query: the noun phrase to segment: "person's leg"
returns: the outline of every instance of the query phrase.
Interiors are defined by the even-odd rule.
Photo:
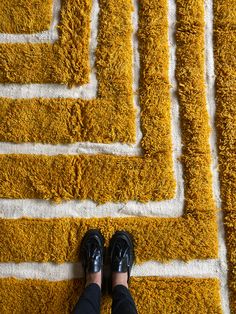
[[[102,275],[101,272],[103,263],[104,247],[104,238],[98,230],[89,230],[84,237],[81,245],[80,256],[85,273],[86,280],[85,289],[78,301],[72,313],[75,314],[100,314],[101,288]]]
[[[137,312],[135,304],[131,294],[128,288],[127,277],[127,273],[113,273],[112,276],[112,300],[113,298],[112,307],[112,314],[137,314]]]
[[[100,307],[101,293],[101,289],[98,284],[92,283],[87,286],[82,294],[79,299],[72,313],[75,314],[100,314]]]
[[[128,288],[128,284],[130,276],[131,269],[134,261],[134,247],[132,238],[127,232],[123,231],[117,231],[113,236],[110,243],[109,250],[110,259],[112,275],[110,279],[110,283],[112,291],[112,296],[113,300],[112,305],[112,314],[137,314],[136,306]]]

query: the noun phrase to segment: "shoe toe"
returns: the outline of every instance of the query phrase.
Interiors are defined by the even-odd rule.
[[[101,270],[103,262],[104,246],[104,239],[102,235],[99,230],[89,230],[85,235],[82,241],[81,246],[80,256],[82,261],[82,265],[83,265],[85,271],[90,272],[98,272]]]
[[[110,247],[111,269],[114,272],[128,272],[128,276],[130,273],[134,260],[134,247],[133,242],[131,237],[127,232],[123,231],[119,231],[114,234],[114,235],[111,241]]]

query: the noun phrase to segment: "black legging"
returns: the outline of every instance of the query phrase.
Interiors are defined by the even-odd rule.
[[[73,314],[100,314],[101,290],[98,285],[93,283],[93,284],[88,285],[85,289],[83,293],[80,297],[73,311]],[[113,290],[112,295],[113,302],[112,303],[112,314],[137,314],[136,306],[132,297],[129,291],[125,286],[121,285],[117,285]]]

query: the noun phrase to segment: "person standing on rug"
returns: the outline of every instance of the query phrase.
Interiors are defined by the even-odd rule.
[[[109,279],[109,289],[112,294],[112,314],[137,314],[136,306],[128,288],[128,284],[130,276],[130,272],[134,261],[134,247],[133,242],[129,234],[124,231],[117,231],[111,239],[108,251],[109,253],[109,261],[111,268],[111,275]],[[84,291],[80,297],[73,311],[73,314],[100,314],[100,309],[101,297],[102,273],[104,254],[105,250],[104,245],[104,238],[99,230],[90,229],[85,235],[82,241],[80,252],[80,255],[85,273],[85,278],[86,282]]]

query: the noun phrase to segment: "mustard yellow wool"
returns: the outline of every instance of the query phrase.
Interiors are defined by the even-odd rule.
[[[146,156],[154,156],[158,153],[163,152],[170,154],[172,150],[171,135],[171,109],[170,90],[169,75],[168,71],[169,67],[168,27],[167,16],[167,5],[166,0],[152,2],[148,0],[142,0],[139,4],[139,24],[138,35],[140,59],[139,101],[141,108],[141,125],[143,137],[142,140],[142,147]]]
[[[185,205],[183,217],[174,219],[137,218],[112,220],[107,229],[107,221],[102,219],[100,227],[108,233],[107,238],[115,230],[126,227],[133,233],[138,242],[138,247],[142,248],[137,257],[139,261],[151,259],[166,260],[177,258],[187,260],[195,258],[214,258],[218,255],[217,232],[215,206],[212,195],[212,181],[210,169],[209,129],[205,98],[201,97],[197,106],[194,93],[189,93],[193,84],[204,93],[204,61],[203,52],[204,46],[203,17],[203,10],[199,10],[203,5],[203,1],[198,1],[193,16],[201,26],[198,31],[191,36],[191,41],[177,39],[177,76],[180,96],[180,107],[183,113],[182,126],[184,153],[181,159],[184,170],[185,192]],[[53,156],[1,155],[1,188],[0,192],[1,197],[14,198],[39,198],[59,200],[77,198],[83,199],[89,198],[98,202],[117,201],[125,201],[131,199],[146,201],[173,197],[173,183],[171,173],[171,156],[170,152],[164,155],[156,152],[164,151],[170,145],[170,141],[158,141],[150,138],[152,133],[156,136],[155,132],[148,132],[148,120],[141,125],[145,131],[143,142],[145,146],[144,158],[138,157],[86,156]],[[169,116],[169,107],[163,97],[157,81],[152,87],[155,91],[148,93],[142,88],[141,107],[145,114],[155,114],[157,105],[161,110],[156,119]],[[54,229],[55,220],[43,221],[39,225],[37,220],[26,220],[7,221],[3,220],[4,234],[11,234],[10,230],[18,230],[22,223],[29,230],[32,226],[40,240],[43,234],[47,233]],[[72,230],[71,224],[75,221],[74,253],[69,257],[51,252],[51,241],[45,243],[46,260],[56,259],[58,263],[68,259],[74,259],[79,245],[78,232],[80,240],[86,229],[78,229],[79,221],[58,220],[57,224],[62,225],[62,229]],[[41,252],[33,257],[31,249],[35,244],[32,237],[32,246],[28,244],[29,250],[22,258],[22,250],[17,241],[4,240],[4,258],[11,260],[42,260]],[[163,0],[153,11],[148,9],[141,14],[139,39],[142,43],[142,28],[145,24],[143,20],[150,21],[150,26],[158,24],[151,14],[157,13],[161,26],[162,16],[167,16],[167,3]],[[151,61],[142,54],[144,44],[141,44],[141,64],[142,68],[141,85],[145,86],[145,81],[148,77],[148,68]],[[150,243],[159,237],[161,240],[154,251],[149,249],[145,237],[149,237],[147,230],[151,230]],[[166,77],[167,71],[155,65],[154,69],[157,77]],[[68,251],[68,243],[64,242],[59,245],[54,245],[62,251]],[[188,62],[190,55],[196,60],[200,60],[197,69],[194,63]],[[189,73],[189,79],[188,84],[184,85],[186,77],[182,72],[181,63],[185,73]],[[13,256],[8,256],[9,246],[15,247]],[[177,18],[179,24],[184,23],[178,10]],[[88,227],[94,224],[97,220],[86,220]],[[177,32],[177,37],[181,39],[182,33],[181,27]],[[155,39],[160,38],[162,32],[156,32]],[[156,59],[162,50],[157,49],[157,55],[153,54]],[[166,42],[159,40],[164,44],[163,48],[166,52]],[[163,62],[166,67],[167,58],[163,58]],[[146,38],[144,42],[148,48],[149,44]],[[186,5],[186,15],[190,8]],[[164,102],[154,102],[157,98]],[[150,115],[152,128],[154,121]],[[194,30],[191,24],[188,30]],[[141,234],[136,231],[144,230]],[[154,40],[150,37],[150,44]],[[196,48],[192,49],[192,42]],[[143,228],[145,222],[147,227]],[[18,227],[14,227],[15,222]]]
[[[158,200],[172,198],[175,187],[175,183],[173,180],[173,171],[171,165],[171,158],[164,154],[160,154],[154,159],[148,158],[105,155],[60,155],[56,156],[36,155],[0,155],[0,198],[35,198],[50,199],[59,202],[63,200],[78,199],[91,199],[99,203],[126,201],[133,199],[145,202],[151,199]]]
[[[90,25],[91,0],[63,0],[61,4],[59,31],[59,39],[54,43],[0,43],[0,83],[62,83],[70,86],[88,83],[89,79],[89,47]],[[15,6],[16,11],[19,11],[19,6]],[[12,9],[13,13],[17,16],[17,12]],[[32,5],[28,7],[29,12],[32,7]]]
[[[230,292],[230,299],[231,313],[236,313],[236,105],[236,59],[235,55],[236,47],[236,35],[235,31],[236,11],[236,2],[228,0],[216,0],[214,3],[214,52],[215,62],[216,84],[216,103],[217,107],[216,114],[216,123],[218,134],[218,151],[221,189],[222,207],[223,208],[226,233],[226,238],[228,265],[229,269],[228,274],[228,284]]]
[[[97,99],[93,100],[69,99],[45,99],[41,98],[27,99],[12,99],[0,98],[0,140],[4,142],[12,142],[16,143],[29,142],[37,142],[54,144],[65,143],[85,142],[87,141],[101,143],[121,142],[126,143],[131,143],[135,141],[135,111],[132,103],[128,102],[122,102],[121,106],[117,106],[115,102],[110,100]]]
[[[177,9],[176,38],[177,47],[176,48],[176,77],[178,85],[179,106],[180,110],[181,134],[183,145],[183,155],[192,156],[196,154],[203,154],[210,155],[209,140],[210,129],[209,124],[209,116],[207,110],[205,86],[204,61],[205,60],[204,51],[204,9],[203,0],[177,0]]]
[[[0,219],[0,262],[49,261],[59,263],[76,261],[81,240],[88,228],[100,228],[105,237],[107,244],[115,230],[126,229],[134,236],[137,263],[149,260],[167,261],[174,259],[184,260],[217,258],[218,252],[216,213],[212,192],[211,162],[209,144],[209,119],[206,108],[204,73],[204,21],[203,0],[177,0],[177,30],[176,34],[177,50],[177,66],[176,70],[181,118],[183,153],[181,160],[183,165],[185,188],[185,200],[183,217],[177,218],[160,218],[148,217],[110,218],[9,219]],[[143,157],[124,157],[107,155],[81,156],[2,155],[0,159],[0,196],[7,198],[39,198],[60,201],[76,198],[81,199],[89,198],[99,203],[110,201],[126,201],[132,199],[140,201],[158,200],[172,198],[175,186],[172,167],[169,81],[168,76],[167,1],[141,0],[139,10],[139,43],[141,68],[140,75],[140,96]],[[98,45],[97,55],[98,59],[97,66],[99,86],[98,98],[114,102],[117,111],[126,104],[130,104],[131,94],[131,49],[128,43],[127,48],[121,44],[130,42],[130,23],[131,3],[123,0],[101,0],[101,17],[107,16],[101,30]],[[219,285],[216,279],[196,279],[178,278],[174,279],[138,278],[133,280],[131,288],[140,313],[221,313],[219,297]],[[38,281],[17,281],[13,279],[4,279],[2,292],[10,297],[9,285],[16,287],[15,296],[30,295],[32,303],[15,297],[16,306],[29,307],[29,313],[43,300],[43,307],[49,306],[47,300],[48,296],[56,295],[51,312],[63,312],[68,313],[76,302],[76,289],[82,285],[78,282],[53,283]],[[50,129],[49,135],[42,135],[39,141],[50,142],[67,142],[83,136],[83,125],[76,130],[77,120],[68,128],[68,122],[73,115],[68,114],[60,124],[63,131],[61,138]],[[125,61],[117,54],[108,54],[115,46],[114,42],[108,50],[106,44],[114,40],[115,26],[120,30],[120,49]],[[30,135],[24,130],[18,138],[13,126],[9,125],[9,137],[15,142],[29,141]],[[36,283],[38,295],[33,298],[30,290]],[[77,106],[73,106],[79,121],[83,119]],[[115,72],[117,63],[122,73],[119,78]],[[11,311],[9,300],[5,305],[7,313]],[[108,303],[104,303],[104,313],[108,313]],[[6,103],[6,112],[10,112],[10,104]],[[34,141],[38,141],[39,135],[35,133]],[[111,81],[102,79],[111,76]],[[92,136],[95,141],[100,137]],[[130,88],[120,89],[124,85]],[[119,8],[121,13],[115,15]],[[105,31],[105,24],[109,31]]]
[[[13,261],[16,262],[54,262],[58,263],[69,262],[73,262],[78,260],[78,254],[81,241],[86,231],[91,228],[99,228],[104,235],[107,244],[113,233],[117,230],[126,230],[132,234],[135,240],[135,245],[136,261],[139,263],[150,260],[159,260],[165,262],[172,259],[180,259],[186,261],[193,259],[197,259],[216,258],[218,253],[217,240],[217,229],[215,223],[215,216],[211,213],[200,213],[197,218],[190,214],[182,218],[165,218],[141,217],[119,218],[92,218],[88,219],[82,218],[33,219],[0,219],[0,225],[1,229],[0,238],[1,242],[0,261],[5,262]]]
[[[150,313],[148,314],[184,313],[195,314],[199,313],[204,314],[221,314],[219,291],[219,283],[217,279],[170,278],[144,277],[131,277],[131,292],[137,307],[138,313],[143,314]],[[32,280],[19,280],[12,278],[5,278],[0,280],[1,314],[10,314],[15,311],[18,313],[46,313],[50,314],[54,313],[67,314],[71,312],[79,297],[82,291],[84,282],[80,280],[60,281]],[[111,299],[107,296],[102,299],[101,314],[107,314],[111,312]]]
[[[100,7],[98,37],[98,43],[96,53],[96,74],[98,82],[98,89],[97,98],[92,100],[72,99],[12,99],[0,98],[0,140],[18,143],[25,142],[36,142],[56,144],[61,143],[71,143],[81,141],[88,141],[102,143],[120,142],[133,143],[135,139],[135,112],[132,95],[132,60],[131,37],[132,30],[131,25],[131,1],[120,1],[108,0],[111,5],[107,6],[107,1],[100,0]],[[15,69],[13,79],[16,83],[18,68],[20,82],[24,83],[45,82],[49,74],[51,82],[72,85],[85,82],[80,81],[88,78],[89,70],[89,63],[88,44],[90,32],[89,26],[91,5],[91,1],[87,0],[82,2],[74,0],[65,0],[61,12],[60,34],[58,42],[53,45],[46,44],[42,45],[17,44],[0,44],[0,74],[9,82],[10,75],[9,68]],[[53,50],[54,65],[51,64],[49,51]],[[70,72],[63,70],[62,74],[60,68],[64,63]],[[57,60],[57,47],[63,50]],[[41,48],[46,54],[44,58],[40,58]],[[28,52],[20,55],[23,46]],[[9,49],[15,54],[11,56]],[[80,79],[76,76],[82,74]],[[9,59],[13,64],[8,64]],[[80,72],[86,69],[86,73]],[[165,121],[167,125],[170,121]]]
[[[142,144],[144,156],[138,157],[115,157],[108,155],[63,157],[33,156],[2,156],[1,162],[7,170],[2,172],[2,179],[3,185],[0,193],[1,197],[22,198],[40,198],[57,200],[78,198],[83,199],[89,198],[98,202],[117,201],[126,201],[133,199],[141,201],[169,199],[174,196],[175,188],[175,182],[173,177],[172,162],[170,116],[170,100],[168,78],[168,53],[167,22],[165,26],[165,36],[163,40],[163,31],[154,34],[154,43],[161,42],[158,50],[152,45],[147,45],[146,25],[153,29],[162,22],[163,15],[167,21],[167,2],[163,0],[150,12],[148,2],[144,1],[143,5],[145,10],[141,9],[139,33],[142,80],[142,95],[140,102],[142,113],[142,127],[144,131]],[[104,1],[100,1],[100,17],[97,54],[98,100],[93,101],[71,100],[47,100],[43,99],[19,100],[1,99],[2,119],[0,134],[1,138],[5,141],[9,140],[14,142],[31,141],[37,141],[53,143],[86,140],[101,142],[110,142],[116,140],[133,142],[135,132],[135,118],[132,98],[131,47],[130,43],[131,33],[131,3],[123,0],[118,1],[110,0],[110,6]],[[151,79],[158,78],[157,82],[149,89],[149,93],[145,92],[145,83],[149,74],[149,64],[155,60],[162,63],[162,67],[156,67]],[[19,178],[20,182],[9,179],[9,171]],[[146,19],[147,14],[150,18],[153,14],[157,14],[158,20]],[[163,95],[163,85],[159,83],[161,77],[165,80],[166,84]],[[54,167],[54,183],[49,180],[52,176],[50,167]],[[150,51],[150,57],[147,57],[145,47]],[[117,52],[117,42],[120,42],[118,54],[111,51]],[[120,30],[118,34],[114,25],[118,25]],[[36,175],[31,176],[32,171],[32,166]],[[6,192],[10,187],[11,193]]]
[[[153,36],[148,37],[145,28],[145,20],[151,30],[162,24],[163,18],[167,21],[167,8],[166,1],[162,0],[152,11],[149,7],[150,2],[146,1],[142,3],[145,10],[141,6],[139,39],[140,43],[141,74],[141,95],[140,100],[143,117],[150,115],[150,119],[143,120],[142,125],[144,132],[143,144],[145,149],[144,158],[129,157],[95,156],[52,156],[1,155],[1,197],[20,198],[40,198],[57,200],[77,198],[84,199],[89,198],[98,202],[117,201],[125,201],[131,199],[146,201],[173,197],[173,184],[170,166],[171,162],[170,153],[163,156],[159,152],[171,146],[169,141],[156,141],[155,125],[159,117],[161,134],[165,134],[161,118],[165,118],[167,122],[167,127],[170,128],[169,115],[169,104],[162,95],[162,78],[168,89],[168,77],[166,68],[168,64],[167,58],[163,58],[163,51],[167,52],[167,36],[160,49],[149,58],[144,55],[144,47],[150,47],[151,52],[154,48],[151,44],[161,38],[162,32],[150,32]],[[182,113],[183,153],[182,161],[184,166],[185,192],[185,203],[184,218],[169,220],[151,219],[153,226],[157,222],[165,222],[164,243],[169,242],[171,229],[168,224],[175,223],[177,228],[173,242],[173,249],[169,249],[168,254],[163,251],[153,252],[153,257],[163,260],[178,257],[186,260],[196,257],[212,257],[217,255],[217,244],[215,214],[215,206],[212,198],[210,166],[210,154],[208,141],[209,135],[208,117],[204,95],[200,97],[197,105],[195,95],[192,91],[192,86],[204,93],[204,61],[203,2],[197,1],[191,14],[197,22],[196,31],[192,24],[186,24],[181,14],[187,14],[191,7],[189,1],[185,7],[180,0],[177,4],[177,78],[179,86],[180,104],[180,109]],[[182,247],[190,248],[189,233],[197,235],[192,231],[196,229],[201,231],[206,243],[204,250],[196,247],[196,251],[175,251],[180,239],[186,239]],[[163,67],[154,66],[152,73],[149,65],[154,59],[163,61]],[[144,91],[149,78],[154,84],[150,86],[150,92]],[[113,97],[116,92],[112,89],[107,89],[109,97]],[[16,249],[16,255],[8,258],[17,260],[20,250]],[[37,234],[45,234],[39,224]],[[25,259],[31,259],[30,250],[26,255]],[[14,223],[10,221],[7,225],[7,230]],[[184,38],[187,29],[191,35]],[[5,254],[9,243],[5,241]],[[190,79],[185,84],[187,72]],[[149,123],[154,131],[148,131]],[[195,62],[190,62],[191,58],[198,62],[197,67]],[[199,241],[202,236],[193,237]],[[136,218],[142,223],[144,218]],[[165,174],[162,180],[160,173]],[[36,255],[35,260],[42,258]],[[29,219],[25,225],[31,224]],[[164,28],[167,33],[167,23]],[[159,18],[153,20],[154,15]],[[159,229],[155,228],[156,235]],[[64,259],[58,256],[59,261]],[[94,220],[89,220],[90,225]],[[49,260],[53,257],[49,254]],[[77,241],[75,248],[79,245]],[[157,81],[152,80],[157,77]]]
[[[18,34],[27,33],[38,33],[49,29],[52,19],[52,0],[1,0],[0,5],[0,33]]]

